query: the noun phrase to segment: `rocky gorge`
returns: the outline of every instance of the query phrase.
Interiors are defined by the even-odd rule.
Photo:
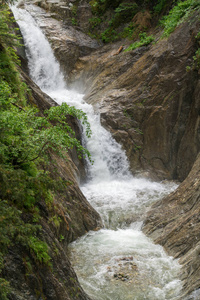
[[[161,39],[161,31],[155,30],[155,43],[129,51],[125,51],[129,44],[128,40],[122,40],[106,45],[87,36],[87,19],[92,15],[87,1],[79,1],[77,9],[77,19],[81,28],[71,25],[72,13],[69,0],[64,3],[48,1],[37,1],[26,5],[26,9],[31,13],[49,40],[64,73],[68,86],[85,94],[84,98],[86,102],[92,104],[96,111],[100,112],[102,125],[111,132],[115,140],[121,144],[127,155],[132,173],[137,176],[139,174],[155,180],[175,180],[182,182],[176,191],[153,205],[146,217],[142,230],[157,243],[161,244],[169,254],[179,259],[182,266],[183,293],[180,299],[185,298],[200,287],[200,275],[198,258],[199,254],[199,180],[200,116],[200,87],[199,70],[186,68],[193,64],[193,58],[200,42],[195,38],[200,30],[199,10],[195,12],[187,21],[182,24],[167,38]],[[23,259],[20,255],[20,249],[11,250],[7,257],[7,263],[4,271],[14,289],[9,299],[71,299],[89,299],[77,282],[76,276],[65,253],[68,243],[90,230],[96,230],[103,226],[98,214],[87,201],[79,189],[78,181],[85,178],[84,169],[75,152],[70,154],[67,165],[63,160],[52,153],[52,160],[56,163],[50,167],[50,172],[57,168],[62,177],[73,182],[68,191],[55,197],[55,208],[62,221],[58,227],[48,221],[52,214],[44,203],[40,203],[43,214],[42,222],[43,234],[51,250],[54,270],[53,274],[49,272],[48,268],[36,266],[32,273],[27,275],[25,252]],[[29,101],[35,103],[42,111],[55,103],[46,95],[39,90],[26,74],[27,66],[25,64],[21,75],[32,91],[32,96]],[[79,140],[80,136],[76,120],[71,119],[72,127],[76,130]],[[20,273],[22,283],[26,277],[24,285],[19,287],[19,280],[12,275]],[[61,234],[64,238],[60,244],[59,240]]]
[[[160,35],[157,33],[155,45],[141,47],[132,51],[116,53],[121,45],[126,49],[125,41],[119,41],[115,43],[103,46],[82,32],[66,24],[66,17],[63,22],[56,20],[63,17],[58,13],[57,19],[51,18],[51,4],[38,3],[48,9],[48,13],[39,8],[32,9],[32,13],[43,30],[50,42],[57,58],[61,64],[61,67],[65,72],[69,86],[74,87],[85,94],[85,100],[97,107],[100,112],[102,124],[111,131],[116,140],[122,144],[130,161],[132,173],[147,169],[159,179],[172,179],[183,180],[189,173],[199,151],[199,117],[198,113],[199,87],[199,80],[198,71],[187,72],[186,68],[192,64],[194,54],[198,46],[198,42],[195,37],[199,31],[199,24],[198,13],[180,27],[167,39],[159,39]],[[52,3],[52,13],[54,18],[55,8]]]

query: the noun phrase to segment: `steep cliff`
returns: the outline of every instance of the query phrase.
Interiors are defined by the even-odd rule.
[[[35,124],[46,118],[45,110],[58,106],[54,101],[40,90],[32,81],[26,73],[28,71],[24,49],[17,43],[6,22],[13,22],[8,9],[4,5],[0,17],[0,104],[1,124],[0,181],[0,298],[16,300],[39,299],[89,299],[79,284],[75,273],[70,263],[67,252],[68,244],[90,230],[96,230],[103,226],[99,215],[91,206],[83,195],[79,188],[79,182],[84,174],[83,161],[78,158],[75,148],[65,152],[61,155],[51,147],[46,152],[47,156],[42,156],[42,152],[50,141],[39,140],[39,153],[34,147],[38,140],[33,138],[45,128],[57,128],[56,120],[45,123]],[[65,115],[65,121],[75,132],[76,139],[80,139],[80,129],[76,117]],[[15,62],[20,63],[14,51],[8,45],[12,45],[18,45],[18,53],[22,62],[22,68],[16,67]],[[30,154],[33,147],[36,151],[31,158]]]
[[[200,220],[199,218],[200,208],[200,156],[199,154],[190,173],[186,179],[182,183],[177,190],[167,197],[153,205],[152,209],[148,214],[147,218],[144,224],[143,231],[157,243],[162,244],[169,254],[177,258],[180,258],[180,262],[182,265],[182,269],[181,276],[184,283],[184,295],[188,295],[193,291],[199,289],[200,283],[200,274],[199,255],[200,251],[199,244],[199,238]]]
[[[8,253],[4,256],[4,267],[2,271],[3,278],[9,281],[11,291],[8,296],[8,299],[16,300],[39,299],[86,299],[90,299],[82,289],[79,284],[75,273],[68,258],[67,251],[68,244],[80,236],[91,230],[98,230],[102,225],[99,215],[90,205],[81,192],[77,180],[77,168],[67,153],[64,160],[54,153],[50,153],[51,161],[48,170],[52,179],[60,177],[62,180],[66,180],[69,184],[67,188],[58,189],[54,196],[53,204],[47,203],[42,199],[37,204],[39,212],[39,223],[41,227],[39,238],[48,245],[48,254],[51,258],[50,265],[40,262],[36,256],[25,247],[19,243],[14,246],[9,247]],[[39,106],[49,106],[49,99],[45,95],[41,95],[41,91],[32,83],[29,87],[34,89],[34,97],[30,97],[38,104],[40,102]],[[32,218],[32,214],[24,212],[22,216],[25,222],[30,222]]]
[[[199,46],[199,39],[200,23],[198,10],[172,33],[169,38],[161,39],[162,32],[156,29],[153,31],[156,44],[144,46],[127,52],[123,51],[129,46],[130,41],[125,40],[102,46],[102,44],[88,37],[76,26],[72,28],[73,10],[65,3],[39,1],[38,4],[48,11],[31,5],[27,7],[42,28],[51,43],[57,57],[61,64],[67,80],[71,86],[85,93],[85,101],[93,104],[96,110],[100,111],[102,124],[109,130],[126,151],[133,174],[143,172],[152,178],[185,180],[176,192],[154,205],[148,216],[143,230],[157,242],[162,244],[169,253],[179,258],[183,266],[184,296],[199,288],[199,266],[198,259],[199,251],[198,220],[199,192],[199,167],[200,131],[199,127],[200,95],[199,65],[194,67],[195,62],[193,58]],[[54,272],[50,272],[48,267],[35,264],[31,272],[27,270],[28,266],[27,260],[34,260],[31,256],[19,247],[9,252],[6,261],[4,274],[16,291],[10,295],[10,299],[36,299],[43,296],[49,299],[88,299],[77,282],[66,255],[63,251],[69,242],[90,229],[98,228],[101,224],[99,217],[89,205],[80,192],[76,182],[76,167],[69,156],[67,164],[52,152],[52,165],[48,168],[51,173],[55,166],[62,177],[73,182],[66,192],[56,195],[54,211],[49,211],[44,202],[39,203],[42,215],[43,236],[50,249]],[[45,108],[49,106],[49,98],[41,93],[24,74],[24,80],[31,86],[33,96],[30,100]],[[85,14],[80,13],[84,31],[88,30],[86,19],[92,15],[87,1],[80,2],[76,12],[85,12]],[[55,210],[61,221],[57,227],[54,221],[48,223],[49,218],[54,216]],[[23,287],[19,286],[19,282],[13,274],[18,273],[25,279]],[[70,282],[75,282],[73,287]]]
[[[199,131],[199,76],[198,71],[187,72],[186,68],[192,64],[194,54],[197,49],[197,42],[195,37],[199,31],[199,25],[198,13],[192,19],[181,26],[167,39],[159,41],[154,46],[144,46],[128,52],[123,52],[115,55],[121,43],[106,46],[98,50],[89,57],[80,58],[71,76],[73,81],[83,83],[86,101],[98,106],[101,116],[102,124],[110,130],[117,141],[123,145],[131,164],[131,169],[134,173],[143,169],[160,178],[177,179],[182,180],[186,177],[192,166],[199,151],[200,140]]]
[[[86,102],[93,104],[96,110],[100,112],[102,124],[112,133],[114,137],[125,149],[130,162],[132,173],[143,172],[148,176],[159,179],[177,179],[183,182],[176,192],[154,205],[145,222],[143,231],[158,243],[162,244],[169,254],[179,259],[182,266],[182,278],[184,285],[182,299],[200,287],[199,280],[200,276],[198,259],[199,251],[199,237],[198,233],[199,225],[199,165],[200,133],[199,118],[200,104],[200,87],[199,66],[194,59],[199,59],[195,55],[199,47],[199,34],[200,28],[199,13],[198,9],[167,38],[161,38],[163,32],[156,29],[154,33],[155,43],[125,52],[130,42],[125,40],[102,46],[87,55],[77,55],[70,70],[67,74],[68,82],[73,87],[84,93]],[[70,52],[71,46],[60,39],[58,34],[54,31],[52,36],[51,23],[60,22],[51,19],[52,15],[48,15],[45,22],[42,21],[42,10],[37,10],[37,21],[43,25],[43,29],[51,42],[57,54],[57,48],[67,47]],[[66,51],[61,50],[57,57],[62,63],[66,58]],[[57,19],[62,20],[62,16],[59,12],[57,3],[57,9],[49,7],[50,12],[57,11]]]
[[[9,247],[8,252],[4,257],[4,266],[2,271],[2,275],[9,283],[11,291],[8,296],[8,299],[18,300],[33,299],[89,299],[80,286],[76,276],[70,264],[67,254],[67,245],[80,236],[91,230],[98,230],[102,225],[100,217],[97,212],[93,209],[80,191],[78,183],[79,173],[77,168],[73,162],[70,154],[65,153],[65,158],[61,158],[56,154],[52,152],[50,155],[50,163],[48,167],[48,171],[52,180],[59,178],[69,183],[67,188],[57,188],[52,203],[47,203],[43,198],[36,204],[39,214],[39,223],[41,227],[39,235],[40,239],[46,243],[48,247],[48,254],[50,257],[50,264],[46,264],[39,260],[35,253],[28,251],[27,247],[19,242],[14,245]],[[47,96],[22,72],[22,76],[27,83],[32,92],[28,99],[40,108],[41,112],[55,103]],[[33,215],[25,210],[22,214],[23,220],[27,223],[31,222]],[[77,131],[78,128],[75,120],[69,117],[68,122],[73,124]]]
[[[42,27],[52,46],[59,61],[67,73],[68,84],[85,94],[85,100],[95,106],[101,114],[101,123],[112,132],[114,138],[123,146],[129,159],[131,169],[134,174],[142,171],[149,172],[152,177],[160,179],[175,179],[182,180],[186,178],[192,166],[199,151],[200,144],[199,127],[199,78],[198,69],[187,71],[193,63],[193,58],[198,48],[198,41],[197,36],[200,25],[197,11],[187,21],[182,24],[166,39],[161,38],[162,32],[155,31],[155,45],[144,46],[125,52],[130,42],[126,40],[120,41],[101,47],[91,39],[85,38],[83,33],[77,27],[65,26],[62,22],[52,18],[52,14],[46,15],[42,9],[29,6],[27,8]],[[68,41],[69,32],[73,33],[79,52],[74,51],[73,46]],[[87,43],[90,54],[81,53],[83,40]],[[73,53],[73,59],[66,53]],[[67,67],[70,62],[71,68]]]

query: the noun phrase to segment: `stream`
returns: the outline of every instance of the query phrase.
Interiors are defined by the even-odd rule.
[[[83,96],[72,90],[68,90],[58,63],[55,58],[49,43],[35,21],[27,10],[11,7],[21,30],[24,40],[30,73],[31,77],[39,87],[59,104],[63,102],[81,109],[87,114],[93,134],[88,141],[83,133],[83,143],[91,153],[94,164],[88,163],[88,181],[80,187],[83,193],[91,204],[100,214],[104,224],[104,228],[96,232],[91,231],[76,241],[70,244],[69,249],[70,258],[81,285],[92,299],[101,300],[141,300],[145,299],[152,300],[178,299],[182,285],[179,279],[180,266],[178,261],[167,255],[161,246],[155,244],[142,233],[142,224],[146,213],[151,205],[177,188],[176,184],[172,182],[153,182],[146,179],[133,177],[130,172],[126,155],[119,144],[113,139],[110,133],[101,126],[99,113],[83,100]],[[32,9],[30,4],[28,10]]]

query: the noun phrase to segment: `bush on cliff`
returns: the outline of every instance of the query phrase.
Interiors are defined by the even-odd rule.
[[[38,203],[42,200],[50,206],[53,202],[54,193],[61,189],[66,189],[69,183],[63,180],[58,175],[56,179],[52,179],[47,170],[50,159],[50,153],[54,152],[63,157],[64,153],[75,146],[80,156],[90,156],[89,152],[83,148],[79,141],[75,138],[75,134],[67,122],[67,114],[82,120],[86,124],[88,137],[90,134],[90,128],[86,116],[83,112],[65,104],[51,108],[42,115],[36,108],[31,106],[26,103],[26,95],[30,92],[25,84],[21,81],[16,65],[19,61],[12,46],[16,46],[19,43],[14,33],[9,30],[9,23],[13,22],[11,15],[6,6],[2,5],[0,12],[0,299],[7,299],[7,295],[10,291],[8,282],[3,275],[4,261],[4,257],[11,247],[15,246],[28,251],[36,263],[50,265],[51,259],[48,252],[48,245],[42,240],[40,235],[41,227],[39,223],[40,219],[40,211]]]
[[[153,0],[155,1],[145,0],[126,1],[118,0],[114,1],[104,0],[96,1],[98,0],[93,0],[89,2],[94,16],[91,20],[91,32],[96,38],[100,38],[103,42],[108,43],[124,38],[135,40],[138,38],[141,33],[148,32],[152,27],[156,27],[158,24],[164,27],[164,36],[167,36],[196,9],[200,6],[200,0],[187,0],[183,1],[173,0],[168,1],[166,0]]]

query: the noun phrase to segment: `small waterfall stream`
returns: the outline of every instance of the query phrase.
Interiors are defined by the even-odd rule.
[[[66,102],[86,112],[93,132],[91,139],[85,140],[85,144],[92,156],[94,164],[89,165],[89,175],[87,183],[81,186],[81,190],[95,209],[101,214],[105,227],[97,232],[90,232],[71,244],[69,248],[72,263],[82,286],[92,299],[105,300],[141,300],[145,299],[152,300],[178,299],[181,287],[181,283],[178,277],[180,267],[177,261],[166,255],[162,247],[155,244],[141,232],[143,216],[150,205],[174,190],[177,186],[173,183],[159,183],[140,178],[134,178],[129,171],[129,166],[126,156],[121,147],[101,125],[99,114],[95,113],[92,106],[83,101],[83,95],[67,89],[65,82],[58,63],[55,59],[50,46],[43,33],[29,13],[24,9],[13,8],[13,12],[23,35],[29,62],[30,75],[40,88],[58,103]]]

